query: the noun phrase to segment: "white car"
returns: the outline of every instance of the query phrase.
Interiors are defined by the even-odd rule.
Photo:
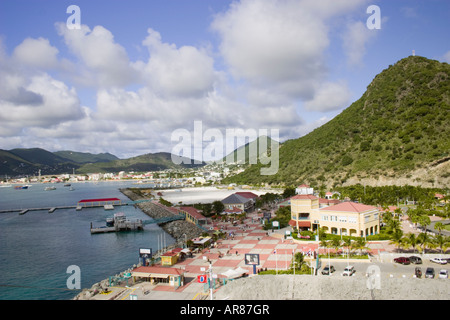
[[[439,278],[442,279],[447,279],[448,277],[448,270],[444,269],[443,269],[441,270],[440,270],[439,274]]]
[[[442,264],[447,264],[447,260],[442,258],[434,258],[430,259],[430,261],[435,263]]]
[[[351,276],[356,272],[353,266],[347,266],[344,270],[342,274],[342,276]]]

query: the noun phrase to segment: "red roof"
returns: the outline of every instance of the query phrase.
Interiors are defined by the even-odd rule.
[[[324,204],[338,204],[342,201],[335,199],[329,199],[319,198],[319,203]]]
[[[309,188],[309,185],[303,184],[301,185],[299,185],[298,188]]]
[[[375,207],[363,204],[352,202],[342,202],[342,203],[332,206],[319,209],[322,210],[336,211],[353,212],[358,212],[358,213],[362,212],[376,209]]]
[[[79,201],[79,203],[92,202],[103,202],[118,201],[122,201],[118,198],[101,198],[99,199],[84,199]]]
[[[153,266],[141,266],[132,270],[132,272],[136,272],[154,274],[158,274],[177,275],[182,275],[184,271],[176,268],[161,267]]]
[[[206,219],[198,210],[193,207],[181,207],[180,209],[186,212],[193,217],[197,219]]]
[[[290,220],[289,223],[289,225],[296,227],[297,227],[297,223],[298,223],[298,227],[311,227],[311,222],[309,221],[298,221],[298,222],[295,220]]]
[[[258,198],[258,195],[255,194],[251,192],[237,192],[234,194],[237,194],[246,198],[255,199],[253,198]]]
[[[291,196],[291,200],[296,199],[302,200],[309,199],[314,200],[319,198],[313,195],[296,195],[292,197]]]

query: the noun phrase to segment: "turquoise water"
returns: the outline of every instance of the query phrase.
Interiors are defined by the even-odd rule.
[[[139,248],[151,248],[154,252],[159,249],[159,241],[163,236],[167,245],[174,243],[173,239],[155,224],[146,225],[143,231],[99,234],[90,235],[90,222],[95,226],[104,225],[106,218],[111,217],[118,212],[124,212],[128,218],[150,219],[147,215],[132,206],[123,206],[107,212],[102,208],[90,208],[79,211],[72,209],[57,210],[51,214],[46,211],[30,211],[24,215],[16,213],[0,213],[0,300],[61,300],[73,298],[80,290],[67,290],[67,281],[72,273],[66,273],[69,266],[74,265],[79,266],[81,273],[81,288],[88,288],[93,284],[125,270],[139,261]],[[51,191],[44,191],[45,185],[33,184],[28,190],[16,190],[12,188],[0,188],[0,210],[4,209],[74,205],[81,199],[115,197],[125,200],[130,200],[118,190],[133,184],[120,182],[96,183],[78,183],[72,184],[74,191],[70,191],[61,184],[54,184],[58,189]]]

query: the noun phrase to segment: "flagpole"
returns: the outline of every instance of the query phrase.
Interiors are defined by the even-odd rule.
[[[213,295],[212,280],[212,265],[210,261],[209,266],[209,276],[210,280],[209,278],[210,286],[210,300],[213,300]]]
[[[276,276],[277,274],[277,270],[278,272],[277,265],[277,252],[275,248],[276,263]]]

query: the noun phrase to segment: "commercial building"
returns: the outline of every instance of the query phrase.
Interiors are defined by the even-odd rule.
[[[350,202],[346,202],[324,207],[320,207],[320,199],[312,194],[300,194],[290,198],[291,206],[291,219],[289,223],[292,227],[302,230],[309,230],[314,231],[321,227],[327,233],[342,235],[359,236],[364,237],[369,235],[378,234],[380,230],[379,214],[379,210],[375,207],[358,203]]]

